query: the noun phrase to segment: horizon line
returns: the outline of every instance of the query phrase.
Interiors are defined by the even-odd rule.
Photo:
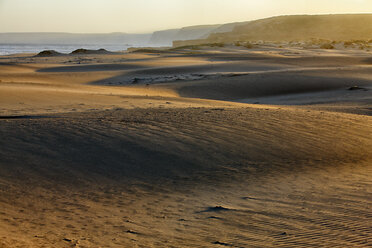
[[[70,34],[83,35],[114,34],[140,35],[152,34],[158,32],[170,30],[174,30],[192,27],[220,25],[220,26],[229,24],[238,23],[250,22],[267,19],[279,17],[294,16],[318,16],[341,15],[372,15],[372,12],[360,12],[356,13],[335,13],[321,14],[323,13],[315,14],[291,14],[275,15],[267,17],[243,21],[239,21],[229,22],[221,24],[199,24],[180,27],[177,27],[165,29],[157,29],[152,31],[144,32],[132,32],[134,33],[122,31],[102,32],[80,32],[58,31],[26,31],[6,32],[0,32],[0,34],[37,34],[35,33],[44,34]]]

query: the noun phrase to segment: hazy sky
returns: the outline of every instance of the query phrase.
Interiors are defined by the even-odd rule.
[[[0,0],[0,32],[81,32],[85,33],[104,32],[127,32],[136,33],[201,24],[213,24],[252,20],[267,17],[286,14],[347,13],[372,13],[372,0]]]

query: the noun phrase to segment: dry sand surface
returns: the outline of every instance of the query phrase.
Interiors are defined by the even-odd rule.
[[[194,49],[151,53],[97,54],[42,57],[26,54],[0,57],[0,247],[280,247],[372,247],[372,52],[352,50],[308,50],[292,48],[263,47],[251,50],[238,47]]]

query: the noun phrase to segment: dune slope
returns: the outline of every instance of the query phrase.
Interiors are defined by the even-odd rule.
[[[326,51],[268,47],[250,50],[239,47],[181,50],[152,53],[36,57],[32,54],[0,57],[0,247],[259,247],[367,247],[371,245],[372,127],[371,108],[370,53],[363,51]],[[275,102],[279,105],[265,105],[258,102]],[[308,101],[300,94],[307,94]]]
[[[219,242],[241,247],[279,245],[301,247],[325,244],[336,247],[349,246],[362,247],[369,243],[370,191],[358,190],[371,188],[368,173],[371,169],[371,119],[353,115],[278,108],[243,108],[225,109],[197,108],[193,109],[135,110],[122,110],[40,117],[6,118],[1,119],[1,143],[2,207],[1,236],[5,247],[52,245],[56,247],[78,243],[83,247],[135,245],[140,247],[197,246],[213,247]]]

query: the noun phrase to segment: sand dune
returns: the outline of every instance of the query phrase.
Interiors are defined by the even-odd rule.
[[[369,230],[368,226],[370,198],[370,181],[371,119],[359,116],[283,109],[240,108],[222,111],[218,109],[202,108],[203,109],[123,110],[43,117],[32,119],[4,119],[1,127],[2,145],[1,158],[3,180],[2,235],[10,246],[14,244],[39,246],[43,244],[65,247],[68,243],[62,239],[68,239],[87,247],[108,246],[112,247],[129,246],[214,246],[218,242],[239,246],[314,246],[324,244],[337,247],[348,246],[362,247],[368,243]],[[213,209],[220,205],[227,210]]]
[[[264,47],[251,50],[238,47],[227,47],[212,53],[210,49],[194,51],[183,50],[152,54],[131,54],[64,56],[37,58],[32,55],[0,56],[0,247],[323,247],[367,247],[371,245],[371,225],[372,122],[371,115],[372,108],[369,52],[347,50],[324,51]]]

